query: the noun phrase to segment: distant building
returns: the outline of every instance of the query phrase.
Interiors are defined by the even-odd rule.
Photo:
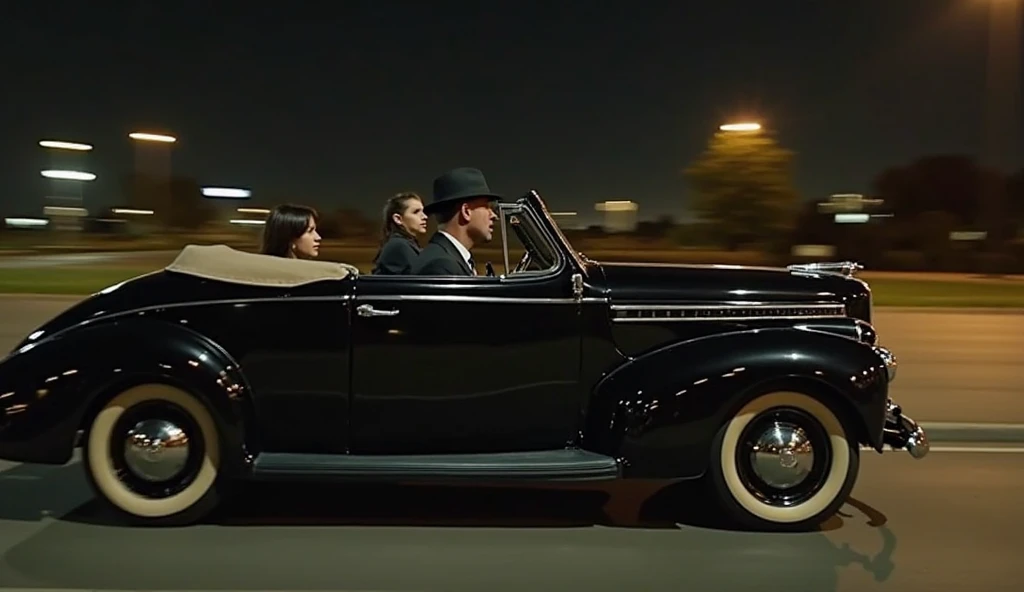
[[[882,199],[868,198],[861,194],[850,193],[852,194],[832,194],[827,201],[818,202],[818,212],[832,215],[836,223],[868,223],[871,218],[891,216],[879,212],[884,203]]]
[[[638,204],[629,200],[609,200],[595,204],[595,210],[603,213],[602,227],[607,232],[633,232],[637,226],[637,220]]]
[[[48,206],[43,207],[44,216],[50,221],[48,225],[50,229],[60,231],[81,231],[84,226],[84,222],[88,213],[85,208],[73,206]]]

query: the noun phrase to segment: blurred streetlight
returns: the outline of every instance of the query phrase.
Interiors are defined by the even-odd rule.
[[[129,138],[139,141],[157,142],[166,143],[173,143],[177,140],[174,136],[141,132],[134,132],[129,134]]]
[[[761,130],[761,124],[754,122],[738,122],[736,123],[731,123],[720,125],[719,128],[722,131],[732,132],[753,131],[757,131]]]
[[[40,218],[8,217],[4,219],[5,223],[8,227],[15,228],[45,227],[49,224],[49,220]]]
[[[41,173],[43,177],[54,179],[80,181],[91,181],[96,179],[96,175],[92,173],[68,170],[43,170]]]
[[[203,187],[201,190],[203,195],[207,197],[233,198],[238,199],[245,199],[251,197],[251,190],[240,188],[218,187]]]
[[[39,141],[39,146],[46,148],[62,150],[81,151],[91,151],[94,147],[89,144],[73,142],[53,140],[43,140]]]

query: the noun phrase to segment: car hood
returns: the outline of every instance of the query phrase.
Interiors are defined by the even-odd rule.
[[[598,262],[603,272],[596,279],[602,292],[614,303],[632,302],[636,303],[657,302],[674,303],[769,302],[833,302],[846,304],[852,301],[870,298],[870,289],[863,281],[837,273],[796,271],[783,268],[718,265],[642,264],[611,262]]]

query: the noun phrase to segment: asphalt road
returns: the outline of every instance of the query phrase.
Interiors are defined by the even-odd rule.
[[[915,419],[933,421],[1024,423],[1024,314],[1005,313],[901,312],[876,310],[875,323],[881,344],[893,350],[899,363],[898,375],[891,394],[903,407],[905,412]]]
[[[615,590],[739,592],[743,590],[953,592],[973,590],[1019,592],[1024,581],[1024,511],[1018,495],[1024,487],[1024,449],[1008,452],[937,452],[918,462],[903,453],[866,454],[854,500],[820,532],[791,535],[736,532],[710,521],[702,497],[655,495],[640,485],[603,491],[490,490],[459,488],[403,488],[266,487],[250,490],[208,524],[170,530],[119,527],[91,500],[77,464],[61,467],[16,466],[0,474],[0,589],[19,587],[142,590],[444,590],[448,591]],[[685,509],[681,523],[670,518],[673,498]]]
[[[1024,424],[1024,314],[1002,313],[942,313],[895,312],[882,309],[876,311],[876,325],[882,343],[893,350],[900,364],[899,373],[892,394],[908,416],[918,420],[937,422],[988,422]],[[44,321],[69,306],[68,299],[51,297],[15,298],[0,296],[0,351],[7,351]]]

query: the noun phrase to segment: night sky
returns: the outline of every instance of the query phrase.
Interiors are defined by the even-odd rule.
[[[535,187],[554,209],[592,214],[595,201],[627,198],[639,202],[641,217],[685,213],[687,188],[679,171],[700,152],[720,123],[737,119],[762,121],[787,148],[797,151],[796,184],[805,199],[820,199],[833,192],[869,192],[872,179],[883,168],[935,152],[984,153],[986,102],[996,92],[1004,99],[1022,75],[1019,43],[1008,56],[989,50],[990,35],[1022,35],[1020,21],[993,30],[988,17],[991,6],[1008,0],[823,0],[640,2],[485,0],[478,2],[236,2],[224,0],[163,2],[137,1],[5,2],[0,20],[3,107],[0,113],[0,213],[39,216],[47,183],[38,172],[50,165],[41,138],[94,143],[86,166],[99,177],[87,188],[86,207],[115,204],[121,175],[133,169],[131,131],[170,132],[179,138],[173,157],[174,173],[196,177],[203,184],[251,187],[260,206],[291,199],[329,209],[347,205],[375,213],[392,192],[409,189],[429,195],[432,178],[455,165],[481,167],[494,189],[513,198]],[[1022,127],[1017,96],[997,107],[1008,124],[994,153],[1006,169],[1020,167]]]

